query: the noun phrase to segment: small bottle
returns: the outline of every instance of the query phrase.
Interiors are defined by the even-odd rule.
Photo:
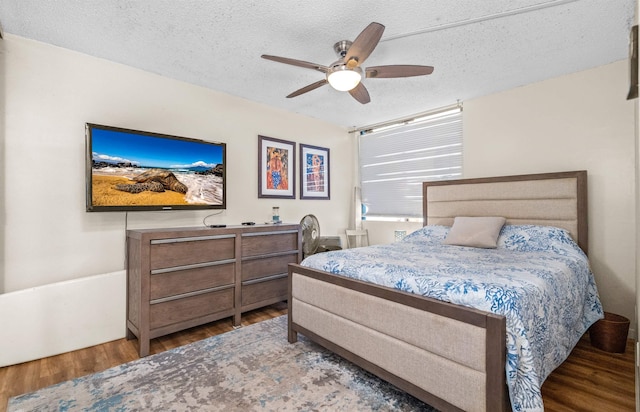
[[[272,220],[274,224],[279,223],[280,223],[279,208],[280,207],[273,207],[272,210]]]

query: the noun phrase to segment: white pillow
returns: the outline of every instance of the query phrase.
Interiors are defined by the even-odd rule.
[[[443,243],[449,245],[465,246],[483,248],[496,248],[497,244],[497,240],[501,229],[507,220],[503,217],[456,217],[449,233]]]

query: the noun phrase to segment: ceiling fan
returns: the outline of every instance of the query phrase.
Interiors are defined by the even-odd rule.
[[[434,70],[432,66],[409,65],[391,65],[367,67],[364,71],[361,66],[378,44],[386,27],[380,23],[372,22],[361,32],[353,42],[346,40],[339,41],[334,46],[334,50],[338,55],[339,59],[330,65],[326,66],[295,59],[263,54],[262,58],[278,62],[316,70],[326,74],[325,78],[293,92],[285,97],[290,98],[295,97],[320,87],[328,83],[337,90],[346,91],[360,103],[365,104],[370,102],[370,97],[367,89],[361,81],[363,76],[367,78],[394,78],[426,75],[431,74]]]

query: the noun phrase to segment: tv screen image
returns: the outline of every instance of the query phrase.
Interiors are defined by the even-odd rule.
[[[86,123],[87,164],[87,211],[122,211],[188,209],[226,209],[226,144],[163,134]]]

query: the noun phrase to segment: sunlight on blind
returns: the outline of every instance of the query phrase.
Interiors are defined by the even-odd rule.
[[[391,218],[422,218],[422,181],[458,178],[462,176],[463,157],[462,122],[462,111],[445,115],[435,115],[422,121],[399,126],[394,128],[370,132],[359,137],[360,172],[362,199],[366,211],[362,219]]]

